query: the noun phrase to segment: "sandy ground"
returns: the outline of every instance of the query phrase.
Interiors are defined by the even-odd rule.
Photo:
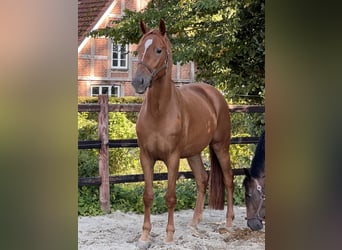
[[[246,250],[265,250],[265,228],[257,232],[253,232],[247,227],[245,217],[245,207],[234,207],[235,217],[233,228],[224,228],[226,210],[204,210],[203,221],[199,224],[197,230],[187,226],[192,217],[193,210],[185,210],[175,212],[175,223],[176,231],[174,237],[174,243],[166,244],[164,242],[167,214],[156,215],[152,215],[151,219],[153,227],[151,233],[151,244],[149,249],[182,250],[188,249],[201,250],[219,250],[223,249]],[[138,249],[136,244],[140,236],[143,219],[143,215],[139,215],[132,213],[123,213],[119,211],[107,215],[90,217],[78,217],[78,249],[91,250],[129,250]]]

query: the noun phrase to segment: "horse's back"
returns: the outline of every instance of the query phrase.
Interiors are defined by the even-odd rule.
[[[186,84],[179,88],[180,91],[185,101],[190,101],[194,102],[194,101],[198,100],[204,105],[212,105],[216,109],[222,109],[225,111],[223,112],[228,112],[228,107],[226,102],[224,98],[220,92],[214,87],[208,84],[202,83],[192,83],[190,84]]]
[[[189,107],[192,109],[192,112],[197,109],[198,115],[202,114],[205,110],[209,109],[211,113],[216,115],[216,120],[222,120],[223,124],[225,123],[230,129],[230,121],[228,105],[225,99],[221,93],[214,87],[208,84],[202,83],[193,83],[184,85],[179,89],[181,93],[185,103],[184,108]]]

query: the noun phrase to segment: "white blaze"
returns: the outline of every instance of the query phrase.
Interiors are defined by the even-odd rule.
[[[149,48],[153,41],[153,39],[147,39],[144,46],[144,51],[141,61],[143,61],[145,54],[148,48]]]

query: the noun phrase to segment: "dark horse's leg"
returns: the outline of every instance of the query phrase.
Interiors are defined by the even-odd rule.
[[[196,180],[197,194],[196,204],[192,220],[189,225],[193,227],[196,227],[198,223],[202,220],[202,217],[205,199],[206,189],[208,184],[208,180],[209,178],[207,173],[204,168],[201,156],[200,154],[194,156],[187,159]]]

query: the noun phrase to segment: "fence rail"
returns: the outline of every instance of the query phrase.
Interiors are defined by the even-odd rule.
[[[265,107],[261,105],[229,105],[229,110],[230,112],[241,113],[264,113],[265,111]],[[111,112],[139,112],[141,107],[141,104],[108,104],[108,111]],[[101,105],[97,103],[92,103],[90,104],[78,104],[78,112],[100,112],[100,109]]]
[[[108,147],[111,148],[133,148],[138,147],[137,139],[117,139],[115,140],[108,140]],[[100,149],[102,144],[100,140],[89,140],[85,141],[78,141],[78,149]],[[259,141],[259,137],[232,137],[231,140],[231,144],[255,144]]]
[[[130,175],[114,176],[109,176],[109,184],[129,183],[138,182],[143,182],[144,180],[144,175],[142,174],[134,174]],[[100,186],[101,184],[101,177],[80,177],[78,181],[78,185],[81,186]],[[186,171],[184,172],[179,172],[178,175],[178,179],[193,179],[194,177],[192,171]],[[167,173],[155,173],[154,176],[154,181],[167,180]],[[244,170],[248,168],[240,168],[238,169],[233,169],[234,176],[235,175],[244,175]],[[207,170],[207,173],[209,173],[209,170]]]
[[[139,112],[142,104],[108,104],[108,95],[100,95],[98,98],[98,103],[90,104],[78,104],[78,112],[98,112],[99,114],[98,118],[99,140],[78,141],[78,149],[99,149],[99,172],[100,176],[96,177],[79,177],[78,182],[78,186],[99,186],[100,192],[100,204],[102,209],[106,212],[110,211],[109,185],[117,183],[127,183],[144,181],[143,174],[116,176],[109,176],[109,155],[108,148],[138,147],[137,139],[127,139],[109,140],[108,135],[108,112]],[[265,107],[258,105],[229,105],[230,112],[237,113],[265,113]],[[231,140],[231,144],[257,144],[259,137],[233,137]],[[154,180],[167,180],[167,173],[154,173]],[[192,172],[179,172],[178,178],[194,178]],[[244,175],[244,168],[240,169],[233,169],[234,175]]]

